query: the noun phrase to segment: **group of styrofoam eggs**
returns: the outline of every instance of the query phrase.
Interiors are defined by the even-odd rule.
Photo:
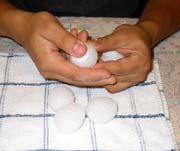
[[[80,129],[84,122],[87,116],[92,122],[97,123],[101,123],[101,124],[109,122],[114,119],[115,115],[116,115],[118,110],[118,106],[114,100],[112,98],[103,96],[104,97],[99,97],[93,98],[89,101],[86,107],[81,106],[80,104],[76,103],[75,95],[74,93],[69,87],[65,86],[58,86],[56,87],[50,91],[49,98],[49,103],[51,107],[55,112],[55,123],[57,128],[59,132],[66,133],[72,133]]]
[[[83,107],[75,102],[75,95],[71,89],[67,87],[63,86],[58,86],[53,89],[50,93],[49,98],[49,102],[52,109],[56,112],[55,117],[55,122],[57,127],[59,131],[66,133],[70,133],[74,132],[80,128],[83,124],[86,117],[87,116],[92,122],[97,123],[106,123],[112,120],[116,114],[118,109],[117,105],[112,98],[108,97],[100,97],[92,98],[89,102],[86,108]],[[78,66],[83,67],[92,67],[97,63],[98,59],[98,54],[95,48],[91,45],[87,43],[85,43],[87,50],[84,56],[78,58],[71,56],[70,57],[70,61]],[[109,51],[104,53],[103,54],[101,58],[101,59],[105,61],[111,60],[115,60],[125,57],[119,53],[115,51]]]

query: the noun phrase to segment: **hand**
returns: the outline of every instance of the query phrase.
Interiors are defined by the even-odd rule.
[[[22,37],[20,41],[21,43],[28,51],[33,60],[43,77],[50,79],[54,79],[68,83],[80,86],[102,86],[107,84],[111,84],[115,82],[115,80],[108,71],[102,69],[84,68],[80,68],[68,61],[67,56],[62,52],[65,52],[71,55],[78,57],[82,56],[86,51],[86,47],[80,39],[69,32],[67,32],[56,18],[50,14],[45,12],[39,12],[41,13],[36,13],[32,15],[28,18],[26,26],[24,27],[24,31]]]
[[[101,62],[96,65],[96,68],[101,69],[105,69],[112,73],[115,77],[117,81],[117,83],[115,84],[111,84],[104,87],[110,92],[115,92],[123,90],[140,82],[142,82],[147,79],[146,78],[151,69],[152,64],[151,51],[151,46],[149,38],[147,34],[140,27],[133,25],[121,25],[110,35],[100,38],[95,42],[95,46],[98,51],[102,52],[110,50],[115,50],[123,54],[125,57],[116,61],[113,61]]]

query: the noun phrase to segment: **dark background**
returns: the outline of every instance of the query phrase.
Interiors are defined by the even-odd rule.
[[[53,13],[54,15],[61,16],[78,16],[97,17],[129,17],[133,18],[135,17],[139,17],[142,12],[144,7],[147,2],[147,0],[9,0],[11,3],[22,9],[33,12],[42,11],[47,11]]]

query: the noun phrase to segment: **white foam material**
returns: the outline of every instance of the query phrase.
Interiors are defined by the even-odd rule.
[[[79,58],[71,56],[70,57],[70,61],[80,67],[90,67],[94,66],[97,62],[98,58],[98,55],[96,50],[92,45],[85,43],[87,48],[87,51],[85,55]]]
[[[116,103],[117,102],[115,102],[109,97],[95,97],[97,98],[93,98],[89,103],[87,107],[87,114],[91,121],[93,121],[95,123],[106,123],[112,120],[113,120],[114,117],[117,113],[118,107]]]
[[[80,129],[84,122],[85,118],[85,112],[84,108],[80,105],[76,103],[71,103],[73,104],[66,105],[65,107],[61,108],[56,112],[55,119],[56,126],[59,132],[64,133],[72,133],[78,130],[79,129]]]
[[[75,96],[72,90],[66,86],[58,86],[56,87],[50,91],[49,96],[49,103],[51,108],[55,111],[64,106],[74,102],[75,98]]]
[[[122,54],[118,52],[113,50],[114,51],[108,51],[103,53],[101,59],[104,61],[111,61],[109,60],[115,61],[119,59],[124,58],[124,54],[123,56]]]

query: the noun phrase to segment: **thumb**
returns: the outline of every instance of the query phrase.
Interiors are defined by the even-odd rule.
[[[59,38],[60,42],[58,44],[59,47],[69,54],[76,57],[80,57],[84,55],[86,53],[86,49],[87,49],[84,43],[76,37],[74,36],[70,33],[65,31],[64,35],[61,36],[61,38]]]
[[[95,45],[95,48],[100,52],[102,52],[112,50],[116,50],[118,47],[119,40],[117,35],[113,34],[109,35],[106,35],[108,36],[102,37],[97,39],[94,45]]]
[[[58,47],[66,52],[71,55],[76,57],[80,57],[84,55],[86,53],[86,49],[87,49],[84,43],[79,39],[69,32],[65,30],[63,26],[60,24],[56,24],[54,25],[52,30],[47,31],[47,39],[48,39],[57,45],[57,47]]]

